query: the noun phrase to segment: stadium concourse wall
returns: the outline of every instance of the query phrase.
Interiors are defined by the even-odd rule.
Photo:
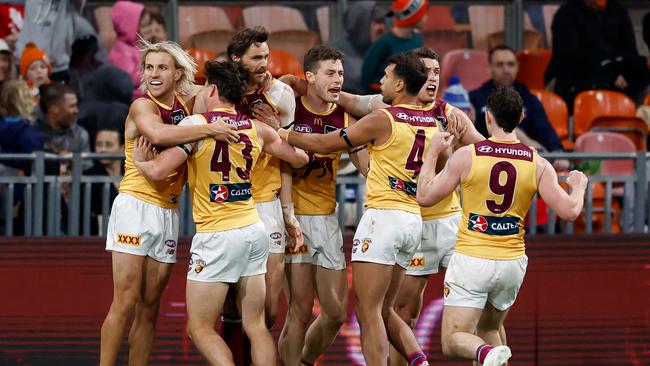
[[[529,263],[527,275],[517,301],[506,323],[508,343],[513,351],[512,366],[545,365],[588,365],[593,366],[650,365],[650,236],[643,234],[621,234],[617,235],[580,235],[530,236],[527,240]],[[100,328],[112,298],[111,255],[105,251],[102,238],[79,238],[63,237],[29,238],[3,237],[0,243],[0,365],[96,365],[99,351]],[[188,265],[189,237],[179,242],[178,257],[170,282],[163,296],[157,334],[150,365],[200,365],[204,363],[185,333],[185,275]],[[439,273],[430,279],[422,314],[415,333],[434,365],[464,365],[468,363],[448,360],[441,355],[440,326],[442,306],[442,277]],[[355,296],[351,296],[347,321],[329,352],[321,360],[321,365],[364,365],[360,350],[359,330],[354,313]],[[126,342],[120,354],[120,364],[127,364]],[[281,316],[273,329],[274,336],[278,336],[283,320]],[[349,260],[351,240],[349,231],[345,241]]]

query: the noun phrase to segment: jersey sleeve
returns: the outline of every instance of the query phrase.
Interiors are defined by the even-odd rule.
[[[287,85],[279,81],[274,82],[278,85],[274,98],[279,111],[280,126],[284,128],[288,126],[294,121],[296,104],[295,103],[295,96],[292,89]]]
[[[200,125],[207,124],[206,118],[201,115],[190,115],[181,120],[178,125],[181,126],[196,126]],[[200,150],[202,144],[202,140],[195,143],[188,143],[176,146],[185,152],[189,156],[194,152]]]

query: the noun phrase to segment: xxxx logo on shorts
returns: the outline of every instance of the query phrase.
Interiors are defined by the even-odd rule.
[[[244,201],[248,200],[252,198],[252,188],[250,183],[241,183],[237,184],[210,184],[210,201],[218,203],[229,202]]]
[[[468,230],[474,231],[491,235],[496,235],[500,236],[507,235],[513,235],[518,234],[521,226],[520,219],[509,216],[501,217],[487,216],[471,213],[470,212],[468,223]]]
[[[304,244],[298,247],[294,247],[292,248],[288,246],[285,247],[285,255],[292,255],[303,254],[308,252],[308,249],[306,244]]]
[[[140,246],[140,236],[138,235],[131,235],[122,233],[118,233],[117,236],[117,244],[137,247]]]
[[[417,189],[417,184],[412,182],[407,182],[401,179],[393,177],[388,177],[389,183],[391,189],[404,192],[408,195],[415,196]]]
[[[418,256],[420,257],[415,257],[411,258],[410,263],[410,267],[424,267],[425,265],[425,258],[422,256]]]

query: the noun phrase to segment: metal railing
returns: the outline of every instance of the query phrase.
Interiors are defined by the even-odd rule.
[[[0,214],[0,232],[7,236],[19,235],[34,236],[74,236],[105,235],[111,207],[110,196],[110,186],[118,181],[121,177],[83,175],[83,160],[124,159],[123,154],[76,153],[61,156],[39,152],[28,154],[0,154],[0,164],[10,161],[29,162],[32,168],[30,176],[0,176],[0,193],[4,197]],[[579,223],[585,233],[595,232],[594,216],[603,232],[610,233],[616,228],[623,232],[647,232],[646,220],[650,207],[647,202],[648,192],[647,164],[650,153],[547,153],[542,155],[550,159],[567,159],[572,161],[599,160],[634,160],[634,174],[627,176],[590,176],[584,210]],[[364,211],[365,179],[361,176],[339,176],[337,182],[338,217],[342,227],[350,220],[355,227]],[[554,212],[549,209],[548,223],[538,227],[538,209],[537,200],[533,200],[529,215],[528,234],[537,234],[542,228],[545,233],[574,233],[576,224],[558,221]],[[191,203],[187,185],[180,199],[180,236],[190,236],[194,234]],[[91,234],[91,205],[93,185],[101,185],[101,209],[97,219],[98,232]],[[70,175],[46,175],[46,162],[71,162]],[[602,196],[594,197],[595,184],[602,185],[604,192]],[[346,187],[354,189],[356,193],[352,199],[346,195]],[[13,217],[18,201],[23,202],[18,217]],[[15,219],[22,220],[22,225],[15,230]],[[14,197],[18,191],[21,197]]]

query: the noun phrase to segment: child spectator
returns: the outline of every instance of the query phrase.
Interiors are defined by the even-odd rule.
[[[25,47],[22,54],[20,62],[20,74],[23,79],[26,80],[33,99],[36,104],[38,103],[40,93],[39,91],[40,87],[50,83],[50,77],[52,69],[48,56],[45,51],[39,48],[33,43],[28,43]]]

